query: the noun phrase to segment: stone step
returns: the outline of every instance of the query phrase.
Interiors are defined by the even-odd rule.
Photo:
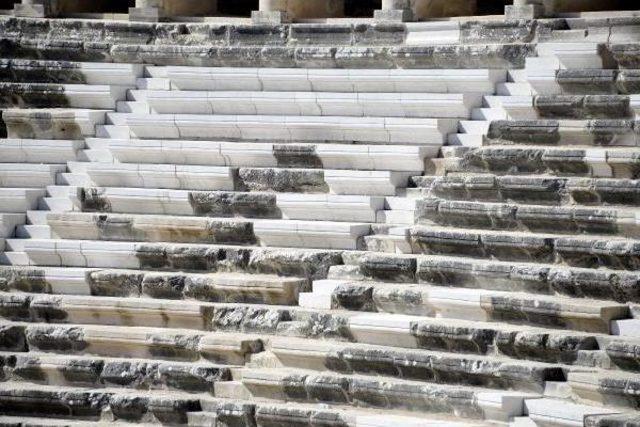
[[[278,92],[256,91],[190,91],[168,90],[138,90],[129,92],[128,100],[144,102],[148,105],[152,114],[260,115],[273,116],[336,116],[359,117],[444,118],[470,118],[470,109],[481,106],[481,95],[468,93],[402,93],[320,92],[296,91]]]
[[[630,318],[629,306],[612,302],[526,294],[522,293],[477,289],[430,286],[423,284],[400,284],[347,280],[328,279],[313,282],[313,289],[321,295],[331,294],[331,306],[324,309],[345,309],[355,311],[368,311],[433,317],[471,320],[504,322],[609,334],[612,320]]]
[[[149,105],[145,102],[125,101],[118,101],[116,104],[116,112],[121,113],[127,113],[146,114],[150,113]]]
[[[490,121],[480,120],[460,120],[458,131],[462,133],[472,134],[479,135],[486,135],[489,129]]]
[[[0,78],[5,81],[10,81],[28,83],[57,83],[101,85],[134,86],[136,82],[136,78],[142,75],[143,69],[142,64],[135,64],[100,62],[74,62],[53,60],[31,59],[15,59],[0,59]]]
[[[280,219],[333,221],[341,222],[350,221],[376,222],[376,214],[384,208],[384,197],[321,194],[221,192],[192,192],[186,191],[125,188],[81,188],[68,196],[67,202],[79,207],[83,212],[101,212],[139,214],[172,215],[208,217],[234,217]]]
[[[84,141],[76,140],[52,140],[30,139],[2,139],[0,142],[0,157],[4,163],[41,163],[60,164],[76,160],[79,152],[85,146]]]
[[[0,265],[17,266],[26,266],[30,265],[30,262],[28,256],[25,252],[4,252],[0,251]],[[6,246],[4,239],[0,239],[0,247]]]
[[[96,132],[96,125],[105,124],[107,110],[69,109],[64,109],[11,109],[3,111],[2,118],[6,126],[8,138],[15,139],[34,139],[81,140],[89,136],[94,136]]]
[[[16,382],[2,382],[0,386],[0,404],[3,408],[3,414],[16,416],[29,415],[52,417],[64,417],[88,421],[99,421],[106,413],[120,421],[180,425],[187,424],[187,413],[200,410],[200,403],[197,395],[176,391],[125,390],[113,388],[95,390],[90,388],[49,386]]]
[[[307,68],[212,68],[200,67],[168,66],[163,67],[166,71],[166,76],[171,82],[172,89],[186,90],[233,91],[280,91],[365,93],[369,92],[406,93],[483,93],[489,94],[494,92],[495,84],[506,80],[505,70],[491,69],[331,69]]]
[[[0,85],[1,106],[5,108],[72,108],[105,109],[115,110],[117,101],[125,99],[127,88],[122,86],[104,85],[69,84],[45,83],[27,83],[3,82]]]
[[[166,362],[144,359],[103,358],[84,356],[53,355],[44,353],[29,352],[27,353],[0,353],[0,359],[4,360],[5,381],[11,381],[63,387],[72,386],[91,387],[98,390],[102,388],[127,388],[149,390],[176,390],[194,393],[205,393],[214,394],[217,383],[232,380],[232,366],[203,363]]]
[[[628,408],[637,410],[638,406],[638,396],[634,391],[640,381],[640,376],[627,373],[576,372],[568,373],[568,381],[574,394],[577,395],[582,403],[590,404],[604,407],[608,409],[621,408]]]
[[[54,212],[65,212],[74,210],[74,206],[72,202],[69,198],[58,198],[46,197],[41,199],[38,206],[38,210],[44,210]]]
[[[474,149],[466,154],[462,161],[462,169],[468,172],[482,173],[486,172],[507,175],[530,174],[601,178],[636,179],[640,176],[640,149],[636,147],[618,148],[584,147],[551,147],[528,145],[515,146],[511,145],[494,145]]]
[[[23,339],[30,351],[41,351],[66,355],[91,355],[107,357],[152,359],[158,360],[192,362],[203,361],[231,365],[243,365],[248,355],[262,351],[263,345],[261,340],[255,336],[239,333],[208,332],[191,330],[125,326],[83,325],[26,324],[11,323],[3,325],[6,330],[10,325],[17,340]],[[11,343],[3,343],[2,351],[15,351]]]
[[[532,176],[516,175],[467,174],[463,175],[435,176],[424,176],[412,178],[411,183],[419,189],[412,197],[440,197],[452,200],[468,200],[482,202],[512,202],[528,204],[570,206],[576,205],[595,206],[640,206],[640,180],[635,180],[608,178],[574,178],[531,175]]]
[[[309,288],[309,282],[305,279],[294,277],[281,277],[273,275],[224,272],[205,274],[132,270],[45,269],[0,267],[0,275],[5,279],[7,288],[23,292],[45,292],[54,294],[75,295],[79,297],[63,300],[43,297],[40,305],[63,303],[82,314],[91,311],[91,305],[108,307],[116,307],[112,312],[117,313],[117,307],[136,309],[136,304],[147,305],[143,311],[164,310],[163,301],[143,300],[137,302],[137,298],[149,298],[163,300],[195,300],[207,302],[248,303],[278,305],[296,305],[299,292]],[[185,302],[176,303],[166,302],[166,309],[179,310],[184,307],[186,312],[189,303]],[[101,299],[95,302],[93,297],[114,297],[131,298],[131,301],[111,299]],[[192,310],[200,322],[200,308],[194,306]],[[6,296],[12,298],[9,294],[0,294],[0,297]]]
[[[70,213],[50,213],[47,218],[53,237],[58,239],[151,242],[158,241],[182,243],[253,245],[277,247],[303,247],[325,249],[357,249],[360,245],[359,239],[371,233],[371,225],[367,223],[289,220],[221,218],[179,217],[148,215],[99,214],[89,213]]]
[[[66,165],[58,164],[35,164],[13,163],[0,163],[0,187],[17,188],[36,188],[41,189],[49,185],[55,184],[56,176],[61,173],[65,172],[67,168]]]
[[[561,367],[534,362],[521,362],[489,357],[469,356],[423,351],[394,349],[384,346],[375,346],[285,338],[276,338],[272,341],[269,349],[284,367],[320,371],[327,371],[348,374],[376,375],[443,384],[452,384],[543,393],[546,381],[564,381],[565,376]]]
[[[240,248],[236,246],[164,243],[141,243],[102,241],[82,241],[43,239],[24,239],[25,250],[29,255],[31,264],[35,266],[134,269],[202,271],[207,272],[231,269],[241,270],[248,268],[251,272],[310,278],[326,277],[329,267],[341,263],[341,252],[333,250],[324,250],[300,248],[290,249],[249,246]]]
[[[2,206],[1,211],[9,213],[24,213],[37,207],[39,199],[45,196],[45,190],[33,188],[0,188],[0,206]]]
[[[465,421],[461,422],[454,417],[444,415],[440,416],[433,414],[426,415],[422,414],[418,417],[410,416],[401,411],[352,408],[339,405],[287,403],[252,401],[234,399],[204,398],[200,400],[203,411],[188,413],[189,425],[215,425],[219,423],[242,426],[248,425],[271,426],[286,426],[324,424],[339,426],[374,427],[384,427],[390,425],[400,425],[406,427],[480,427],[492,425],[481,421],[473,422]]]
[[[287,144],[248,142],[250,143],[206,141],[140,140],[96,139],[89,138],[86,145],[91,149],[108,151],[121,163],[144,163],[247,167],[300,167],[307,168],[320,167],[330,169],[379,170],[404,171],[423,171],[425,159],[438,157],[439,147],[432,146],[370,145],[360,145],[315,143],[303,143]]]
[[[248,369],[243,374],[242,382],[255,398],[267,398],[285,401],[310,402],[347,405],[358,407],[370,407],[382,409],[399,409],[423,413],[445,413],[459,417],[479,420],[488,419],[505,422],[514,416],[523,415],[523,400],[537,397],[534,393],[498,391],[486,389],[415,382],[406,380],[330,373],[318,373],[310,371],[287,369]]]
[[[17,213],[0,213],[0,238],[10,238],[15,236],[15,231],[17,226],[25,224],[26,218],[25,214]]]
[[[559,119],[586,120],[617,120],[627,118],[640,118],[640,95],[539,95],[535,96],[518,96],[504,97],[500,96],[492,97],[492,105],[498,106],[507,114],[509,119],[514,120]]]
[[[559,427],[583,425],[589,425],[589,420],[598,418],[602,415],[613,415],[622,412],[611,408],[607,408],[570,403],[563,400],[543,398],[541,399],[526,399],[524,405],[529,418],[538,426],[540,425],[554,427]]]
[[[592,69],[609,68],[607,63],[601,53],[601,44],[589,42],[570,42],[556,43],[546,42],[537,44],[536,49],[539,58],[551,58],[558,62],[556,69]],[[547,63],[543,63],[538,66],[531,63],[534,61],[528,61],[526,69],[535,68],[548,68]]]
[[[399,189],[407,185],[411,172],[324,169],[270,168],[240,168],[161,164],[114,164],[69,162],[68,167],[73,174],[86,175],[91,179],[90,185],[83,176],[74,183],[71,179],[67,179],[68,184],[81,186],[120,187],[133,188],[214,191],[227,191],[242,190],[252,192],[329,193],[342,195],[395,196]]]
[[[29,238],[46,239],[51,238],[51,231],[49,226],[43,225],[18,225],[16,228],[15,238]]]
[[[622,303],[640,301],[640,297],[635,290],[635,285],[640,279],[639,275],[633,271],[627,272],[602,268],[577,268],[560,265],[552,265],[472,259],[464,257],[431,255],[427,257],[418,257],[416,265],[416,281],[435,285],[523,292],[551,295],[562,295],[579,298],[589,298],[616,301]],[[378,261],[380,265],[379,270],[375,270],[376,265],[360,264],[355,266],[362,277],[375,278],[386,273],[391,277],[403,278],[401,273],[389,274],[389,270],[385,270],[383,262]],[[388,266],[396,260],[389,257]],[[366,270],[367,276],[360,272]]]
[[[167,90],[165,91],[171,90],[171,84],[170,79],[166,78],[142,77],[137,79],[136,83],[136,87],[141,90]]]
[[[375,345],[388,346],[392,343],[392,347],[468,354],[505,356],[516,359],[590,367],[598,366],[607,369],[612,365],[605,350],[607,343],[607,336],[579,332],[531,327],[526,325],[515,325],[502,322],[484,322],[456,319],[444,319],[383,313],[360,313],[349,317],[348,322],[350,334],[356,342]],[[634,363],[637,359],[629,353],[621,353],[627,363]],[[625,338],[618,341],[620,347],[629,346],[629,340]]]
[[[636,270],[638,263],[638,241],[619,237],[536,234],[517,232],[478,230],[462,230],[454,228],[427,226],[413,226],[410,232],[410,241],[416,253],[435,255],[446,255],[465,256],[477,258],[492,258],[505,261],[517,261],[551,263],[566,263],[567,265],[586,268],[609,267],[620,269]]]
[[[536,119],[532,120],[507,120],[491,122],[488,133],[486,142],[491,145],[518,144],[525,144],[541,146],[548,145],[616,146],[635,147],[639,145],[640,133],[637,122],[627,119],[591,120],[568,120]]]
[[[571,95],[593,95],[636,94],[640,93],[640,70],[634,69],[565,69],[559,70],[546,68],[548,69],[527,69],[527,80],[539,95],[554,95],[558,94]]]
[[[496,94],[502,96],[530,96],[535,94],[534,90],[528,82],[524,82],[514,83],[507,82],[505,83],[498,83],[496,86]]]
[[[96,427],[104,425],[101,421],[96,421],[80,420],[74,419],[39,417],[15,416],[0,416],[0,425],[15,427],[77,427],[87,426]],[[117,422],[110,422],[110,424],[119,425],[124,425],[124,423]]]
[[[416,223],[423,225],[448,226],[460,228],[488,228],[494,230],[515,230],[524,232],[545,233],[615,235],[633,238],[640,238],[640,213],[637,208],[627,207],[623,208],[596,206],[592,207],[579,205],[567,206],[555,206],[512,203],[479,202],[469,201],[452,201],[435,197],[418,199],[415,213]]]
[[[458,119],[391,118],[328,116],[276,116],[252,115],[154,114],[107,113],[107,119],[112,125],[128,127],[132,138],[153,139],[215,139],[219,138],[247,140],[272,140],[292,142],[305,141],[326,141],[342,143],[362,142],[376,144],[422,145],[439,147],[446,142],[446,136],[457,128]]]

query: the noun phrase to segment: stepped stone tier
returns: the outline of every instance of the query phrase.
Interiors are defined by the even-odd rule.
[[[226,1],[139,0],[115,11],[113,2],[26,0],[14,4],[15,16],[0,17],[0,426],[182,425],[232,427],[489,427],[640,427],[640,14],[612,1],[496,1],[386,0],[374,5],[340,0],[235,1],[236,11],[246,7],[245,18],[220,16],[230,5]],[[488,11],[488,3],[502,15],[445,19]],[[352,17],[354,5],[371,12],[368,17]]]

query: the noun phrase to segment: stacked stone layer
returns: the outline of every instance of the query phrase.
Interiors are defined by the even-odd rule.
[[[6,18],[1,21],[0,98],[4,137],[0,142],[0,370],[0,422],[9,425],[89,425],[103,422],[164,424],[270,426],[374,426],[391,425],[632,426],[638,423],[640,372],[638,318],[639,290],[640,66],[637,19],[554,20],[378,26],[329,26],[307,25],[244,27],[185,24],[131,24]]]

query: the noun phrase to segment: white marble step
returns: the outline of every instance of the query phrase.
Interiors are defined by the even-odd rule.
[[[506,81],[506,74],[505,70],[459,69],[428,70],[378,69],[311,69],[299,68],[295,69],[279,68],[217,68],[170,66],[165,71],[166,78],[170,80],[172,89],[186,90],[233,91],[289,91],[312,92],[353,92],[364,93],[368,92],[413,93],[494,93],[496,83]]]
[[[78,140],[54,140],[32,139],[2,139],[0,142],[0,161],[16,163],[63,163],[77,159],[78,152],[85,147],[84,141]]]
[[[157,138],[172,139],[214,139],[218,138],[251,140],[306,141],[361,142],[379,144],[396,144],[441,146],[446,140],[446,136],[456,130],[458,123],[457,119],[387,118],[330,116],[279,116],[249,115],[153,114],[108,113],[108,120],[110,124],[129,128],[130,137],[149,139]]]
[[[121,163],[144,163],[250,167],[277,167],[281,162],[278,158],[287,155],[296,154],[296,158],[305,159],[317,159],[324,168],[332,169],[411,171],[423,171],[425,159],[438,157],[438,146],[390,145],[315,144],[310,143],[306,144],[284,145],[275,143],[247,142],[192,141],[184,140],[148,140],[88,138],[86,142],[90,150],[108,151]]]
[[[377,117],[444,118],[469,118],[471,109],[481,105],[481,94],[423,93],[366,93],[320,92],[210,91],[167,91],[139,90],[129,92],[129,100],[146,103],[154,114],[209,114],[232,115],[255,115],[322,116]]]
[[[15,234],[16,227],[25,223],[26,219],[26,215],[22,213],[0,213],[0,238],[12,238]]]
[[[56,175],[66,171],[66,165],[60,165],[13,163],[0,163],[0,187],[41,188],[55,184]]]
[[[8,213],[24,213],[28,210],[32,210],[36,208],[40,198],[44,197],[45,193],[44,189],[30,188],[0,188],[0,211]]]
[[[12,59],[11,68],[19,72],[26,72],[30,73],[37,72],[47,72],[47,70],[54,70],[57,72],[61,70],[67,70],[72,74],[78,74],[84,82],[89,85],[113,85],[129,87],[134,86],[138,77],[142,76],[144,66],[140,64],[112,63],[106,62],[71,62],[51,60]]]

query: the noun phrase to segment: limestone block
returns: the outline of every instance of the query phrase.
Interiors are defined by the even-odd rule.
[[[96,62],[75,62],[51,60],[16,59],[0,61],[0,72],[12,81],[26,83],[37,81],[43,83],[79,84],[96,85],[136,86],[136,78],[141,77],[143,67],[139,64],[127,64]]]
[[[0,238],[7,238],[14,237],[15,233],[15,230],[18,225],[24,225],[26,220],[26,215],[19,213],[0,213]]]
[[[324,170],[324,178],[334,194],[386,195],[392,196],[396,194],[397,188],[401,188],[405,187],[411,172],[366,171],[344,170]]]
[[[85,147],[83,141],[75,140],[48,140],[38,139],[34,140],[30,139],[4,139],[0,141],[0,154],[5,162],[26,163],[39,163],[62,164],[67,162],[76,160],[79,151]]]
[[[558,61],[557,69],[597,69],[606,68],[605,64],[600,52],[600,46],[596,43],[540,43],[537,47],[538,57],[551,57]]]
[[[223,167],[189,166],[164,164],[153,165],[135,164],[111,164],[89,163],[85,165],[85,171],[95,185],[111,187],[163,188],[168,189],[211,190],[223,190],[230,191],[234,189],[233,169]]]
[[[418,341],[412,333],[413,325],[420,320],[420,317],[392,314],[373,313],[369,314],[359,314],[349,318],[349,328],[356,341],[362,343],[381,345],[385,345],[392,341],[397,347],[412,348],[418,348]]]
[[[217,0],[208,0],[204,2],[193,0],[182,0],[178,1],[174,0],[136,0],[136,5],[135,9],[141,9],[142,11],[150,9],[157,9],[158,18],[163,18],[181,16],[198,16],[215,14],[217,11]]]
[[[606,408],[569,403],[565,401],[545,398],[540,399],[529,399],[525,400],[525,406],[530,418],[537,424],[541,424],[563,426],[579,426],[584,424],[585,417],[596,415],[614,414],[618,411]]]
[[[0,188],[0,206],[2,206],[2,211],[10,213],[22,213],[27,211],[36,209],[39,199],[45,196],[45,190],[40,189],[18,188]]]
[[[220,91],[275,91],[318,92],[358,92],[421,93],[449,93],[453,94],[468,93],[494,93],[496,82],[505,81],[506,75],[504,71],[480,69],[454,69],[440,70],[422,69],[418,70],[396,69],[391,70],[357,69],[311,69],[267,68],[262,69],[250,68],[205,68],[168,66],[167,75],[175,89],[193,91],[197,90]]]
[[[609,408],[614,407],[629,407],[635,409],[638,405],[638,399],[633,390],[637,387],[638,379],[638,375],[609,373],[605,374],[592,372],[573,372],[568,375],[568,381],[571,386],[573,392],[585,403],[594,403],[602,405]]]
[[[376,213],[384,207],[384,199],[379,197],[357,196],[317,195],[277,194],[277,205],[285,219],[308,220],[316,220],[321,219],[325,221],[352,221],[375,222]]]
[[[291,20],[318,19],[325,18],[342,17],[344,13],[344,0],[260,0],[259,9],[262,12],[284,12]]]
[[[265,246],[284,247],[305,247],[329,249],[357,249],[359,245],[359,239],[370,232],[370,225],[358,223],[345,223],[318,221],[293,221],[255,220],[253,224],[253,230],[260,243]]]
[[[27,188],[43,188],[49,185],[54,185],[58,174],[66,171],[66,167],[62,165],[30,164],[10,163],[0,163],[0,187]]]
[[[105,124],[105,111],[96,110],[52,109],[33,109],[29,110],[17,109],[12,109],[3,111],[3,120],[6,125],[9,138],[46,139],[71,139],[76,140],[95,135],[96,125]]]

